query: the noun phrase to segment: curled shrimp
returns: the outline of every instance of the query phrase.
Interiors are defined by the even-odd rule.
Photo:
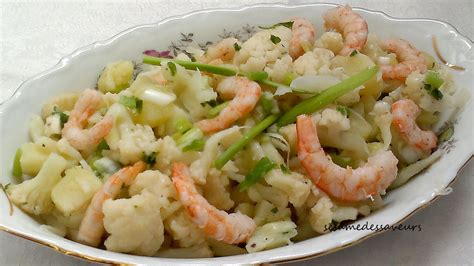
[[[398,64],[394,65],[385,65],[381,67],[383,74],[383,79],[396,79],[404,81],[409,74],[415,71],[419,71],[420,73],[424,73],[427,69],[426,61],[421,51],[420,51],[406,41],[401,39],[387,39],[381,46],[390,52],[395,53],[399,62]]]
[[[437,136],[431,131],[426,131],[422,130],[417,126],[416,121],[416,117],[421,113],[420,109],[412,100],[408,99],[402,99],[392,104],[391,110],[393,117],[392,123],[397,129],[402,137],[408,144],[413,145],[418,148],[424,151],[431,151],[431,149],[437,146]]]
[[[297,58],[305,53],[305,47],[311,47],[315,40],[316,30],[312,23],[307,20],[301,18],[297,18],[293,21],[292,30],[292,35],[291,39],[289,43],[289,54],[295,61]]]
[[[102,102],[102,98],[99,92],[91,89],[86,89],[80,96],[70,114],[69,118],[62,131],[62,135],[72,146],[78,150],[87,150],[91,149],[101,141],[110,131],[113,125],[113,118],[110,116],[106,116],[99,122],[90,128],[88,129],[84,129],[87,123],[88,118],[92,116]]]
[[[397,166],[398,160],[391,151],[382,151],[370,157],[365,165],[356,169],[352,169],[351,167],[343,168],[333,163],[326,155],[320,144],[315,126],[311,118],[305,115],[299,115],[297,119],[298,158],[308,174],[312,179],[315,185],[328,194],[340,200],[353,201],[359,201],[376,194],[383,192],[391,183],[396,177],[398,169]]]
[[[234,77],[228,77],[218,84],[217,89],[221,98],[225,100],[232,99],[228,106],[223,109],[216,118],[202,120],[196,123],[196,126],[200,128],[205,133],[209,133],[222,130],[229,127],[236,121],[252,111],[259,100],[261,93],[261,88],[257,83],[244,77],[232,76]]]
[[[231,244],[235,244],[245,242],[255,230],[256,226],[255,222],[249,217],[239,212],[229,214],[224,211],[220,210],[213,206],[202,196],[198,192],[192,179],[189,169],[185,164],[177,162],[172,165],[172,177],[173,183],[178,193],[180,200],[192,221],[196,224],[203,230],[205,234],[219,241]]]
[[[367,23],[363,17],[357,13],[353,11],[350,6],[346,5],[347,6],[339,6],[335,8],[330,9],[322,16],[325,21],[325,27],[328,29],[333,29],[341,33],[344,39],[344,46],[339,52],[340,55],[346,56],[350,54],[355,50],[361,50],[364,46],[367,40],[368,34],[368,27]]]
[[[211,64],[215,64],[216,65],[221,64],[224,62],[232,60],[235,54],[235,50],[234,43],[235,45],[238,41],[238,40],[234,38],[227,38],[222,40],[214,46],[209,47],[204,58],[204,62]]]
[[[108,178],[107,180],[99,191],[95,193],[86,211],[84,218],[82,219],[77,237],[77,241],[87,245],[97,247],[100,242],[105,229],[104,230],[103,219],[104,215],[102,210],[104,202],[108,199],[114,199],[118,194],[123,184],[130,185],[137,175],[145,169],[146,164],[142,160],[133,165],[123,168]]]

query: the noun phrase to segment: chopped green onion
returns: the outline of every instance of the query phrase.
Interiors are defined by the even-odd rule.
[[[175,126],[175,131],[178,133],[183,134],[194,126],[192,124],[189,120],[185,118],[181,118],[177,120],[176,119]]]
[[[438,139],[438,145],[448,140],[453,136],[454,132],[454,127],[452,126],[448,126],[444,131],[439,134]]]
[[[281,127],[294,122],[299,115],[312,113],[333,102],[343,95],[357,88],[373,77],[378,71],[378,66],[372,66],[350,77],[335,85],[328,88],[319,94],[304,100],[291,109],[286,113],[278,120],[277,124]]]
[[[336,109],[339,112],[345,117],[349,117],[348,116],[350,112],[350,109],[344,106],[337,106]]]
[[[271,209],[271,212],[275,214],[276,213],[278,212],[278,208],[277,207],[273,207],[275,208]]]
[[[357,50],[353,50],[350,55],[350,57],[352,57],[358,54],[358,51]]]
[[[12,172],[13,176],[18,177],[22,176],[22,169],[21,165],[20,160],[22,153],[21,147],[20,149],[19,147],[16,151],[14,158]]]
[[[436,88],[429,84],[425,83],[424,85],[424,89],[428,91],[428,95],[429,93],[433,98],[437,100],[441,100],[443,97],[443,95],[441,91],[437,88]]]
[[[200,129],[198,128],[193,128],[191,129],[190,129],[180,137],[177,139],[176,143],[179,148],[183,150],[185,147],[191,145],[193,141],[198,139],[202,139],[204,135]]]
[[[143,56],[143,63],[154,65],[161,65],[161,61],[167,61],[172,62],[181,66],[189,70],[199,70],[207,72],[221,75],[226,76],[232,76],[237,75],[238,72],[230,68],[225,67],[206,64],[175,59],[163,58],[148,56]]]
[[[143,105],[143,101],[140,99],[134,96],[126,96],[124,95],[120,97],[119,102],[121,104],[129,109],[133,112],[136,113],[140,113],[142,109]]]
[[[294,21],[285,21],[287,22],[282,22],[275,24],[271,26],[257,26],[261,29],[273,29],[277,27],[278,26],[282,26],[292,29],[292,28]]]
[[[262,81],[268,78],[268,73],[264,71],[258,71],[256,72],[251,72],[246,74],[247,78],[254,81]]]
[[[110,150],[110,148],[108,144],[105,140],[106,139],[102,139],[100,143],[99,143],[97,147],[97,151],[99,154],[104,150]]]
[[[273,168],[274,168],[275,164],[268,158],[267,157],[263,157],[255,166],[249,173],[245,178],[239,185],[239,189],[241,192],[244,191],[252,185],[256,183],[269,171]]]
[[[286,74],[284,78],[283,84],[287,86],[291,86],[290,85],[294,79],[298,77],[298,75],[294,73],[290,72]]]
[[[235,142],[217,158],[215,162],[215,167],[220,170],[229,160],[249,143],[253,139],[263,131],[274,123],[279,117],[275,115],[270,115],[250,129],[249,131],[244,134],[242,138],[241,138]]]
[[[143,153],[143,161],[149,165],[153,166],[156,162],[156,152],[152,152],[149,154]]]
[[[172,62],[168,62],[167,65],[170,71],[172,76],[175,76],[177,71],[176,65]]]
[[[70,117],[66,114],[56,106],[54,106],[53,109],[52,115],[58,114],[60,118],[61,126],[62,128],[66,122],[67,124],[67,122],[69,118]]]
[[[194,151],[200,151],[204,149],[205,143],[204,139],[195,139],[188,145],[184,147],[183,147],[182,151],[184,152],[193,150]]]
[[[236,51],[240,51],[241,47],[237,42],[233,44],[234,50]]]
[[[424,78],[425,83],[429,84],[433,87],[435,88],[439,88],[443,85],[444,81],[437,72],[431,71],[427,71],[426,73],[425,80]]]
[[[338,165],[345,168],[348,166],[352,166],[353,165],[353,161],[352,158],[336,154],[337,153],[329,153],[330,156],[333,162]]]
[[[277,44],[281,42],[281,38],[277,37],[279,36],[272,35],[271,34],[270,39],[272,42],[272,43]]]
[[[272,94],[268,92],[264,92],[261,96],[259,102],[262,107],[265,114],[270,114],[272,111],[274,107],[273,104],[273,96]]]
[[[285,164],[280,164],[280,168],[283,173],[286,174],[291,174],[291,171],[287,168]]]
[[[212,108],[208,111],[207,117],[210,118],[216,117],[225,107],[227,107],[230,102],[231,101],[227,101]]]

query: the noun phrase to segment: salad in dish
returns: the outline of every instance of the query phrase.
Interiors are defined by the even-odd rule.
[[[260,30],[244,42],[231,38],[226,38],[205,49],[190,47],[175,56],[166,51],[147,50],[139,68],[133,61],[121,60],[108,64],[100,74],[96,88],[56,96],[44,104],[41,115],[33,115],[29,125],[30,141],[19,148],[13,160],[13,175],[19,179],[18,184],[7,185],[5,189],[11,202],[40,221],[46,229],[80,243],[113,251],[148,256],[191,258],[234,255],[267,250],[321,235],[383,207],[383,197],[387,190],[401,186],[444,154],[439,144],[451,137],[454,129],[449,122],[466,101],[466,91],[456,87],[448,68],[406,40],[395,38],[382,40],[369,30],[365,19],[348,6],[338,6],[324,13],[324,32],[304,18],[296,18],[273,25],[261,25]]]

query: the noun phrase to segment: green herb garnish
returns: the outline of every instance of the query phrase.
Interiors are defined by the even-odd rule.
[[[285,21],[287,22],[282,22],[275,24],[271,26],[257,26],[261,29],[273,29],[277,27],[278,26],[283,26],[291,29],[293,25],[294,21]]]
[[[235,51],[240,51],[241,47],[238,43],[234,43],[233,46]]]
[[[448,140],[453,136],[454,132],[454,128],[453,126],[449,126],[439,134],[438,139],[438,145]]]
[[[272,43],[277,44],[281,42],[281,38],[277,37],[279,36],[272,35],[271,34],[270,39],[272,42]]]
[[[344,106],[337,106],[336,109],[339,112],[345,117],[348,117],[350,112],[350,109]]]
[[[350,57],[352,57],[358,54],[358,51],[357,50],[353,50],[350,55]]]
[[[152,152],[149,154],[143,153],[143,161],[149,165],[152,166],[156,163],[156,152]]]
[[[189,151],[200,151],[204,149],[205,143],[204,139],[195,139],[188,145],[184,147],[183,147],[182,151],[184,152]]]
[[[126,107],[130,110],[135,113],[140,113],[142,109],[143,105],[143,101],[140,99],[134,96],[121,96],[119,100],[119,103]]]
[[[258,182],[266,173],[272,169],[275,165],[269,158],[265,157],[263,157],[255,166],[245,178],[245,180],[239,184],[239,189],[241,192],[246,190],[247,189],[252,185]]]
[[[286,174],[291,174],[291,171],[287,168],[285,164],[280,164],[280,168],[283,173]]]
[[[66,122],[67,124],[67,122],[69,118],[70,117],[66,114],[56,106],[54,106],[53,109],[52,115],[58,114],[60,118],[61,127],[63,127]]]

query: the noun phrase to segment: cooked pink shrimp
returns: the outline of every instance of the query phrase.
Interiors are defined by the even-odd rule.
[[[216,118],[202,120],[196,123],[196,126],[200,128],[205,133],[209,133],[222,130],[229,127],[236,121],[252,111],[259,100],[261,93],[261,88],[257,83],[244,77],[233,76],[226,78],[218,84],[217,89],[222,99],[227,100],[232,99],[228,106],[223,109]]]
[[[114,199],[118,194],[123,184],[130,185],[137,175],[145,169],[146,164],[142,160],[133,165],[123,168],[108,178],[106,182],[98,192],[94,196],[91,201],[81,222],[77,237],[77,241],[90,246],[98,247],[104,232],[103,217],[104,217],[102,209],[104,202],[108,199]]]
[[[419,71],[420,73],[424,73],[427,69],[427,64],[423,55],[422,52],[417,49],[405,40],[399,39],[387,39],[382,45],[385,49],[396,54],[399,63],[395,65],[385,65],[381,67],[383,74],[383,79],[396,79],[404,81],[409,74],[415,71]]]
[[[363,200],[386,189],[396,177],[398,169],[397,166],[398,161],[391,151],[386,151],[380,152],[370,157],[365,165],[356,169],[352,169],[351,167],[343,168],[333,163],[326,155],[320,144],[315,126],[311,118],[305,115],[300,115],[297,119],[298,158],[308,174],[312,179],[314,184],[331,196],[341,200],[350,201],[358,201]]]
[[[100,93],[91,89],[86,89],[81,95],[75,104],[73,109],[70,114],[68,122],[64,126],[62,132],[62,136],[69,141],[70,144],[75,148],[79,150],[86,150],[91,149],[101,141],[110,131],[113,125],[113,119],[110,115],[105,117],[99,122],[88,129],[84,129],[87,123],[88,118],[97,110],[102,101]]]
[[[196,224],[203,230],[205,234],[219,241],[231,244],[235,244],[245,242],[255,230],[256,226],[255,222],[249,217],[239,212],[228,214],[227,212],[220,210],[213,206],[202,196],[198,192],[192,179],[189,169],[185,164],[179,162],[172,165],[172,177],[173,183],[178,193],[181,202],[185,208],[192,221]]]
[[[350,6],[346,5],[347,6],[339,6],[335,8],[329,10],[322,16],[325,21],[325,27],[328,29],[333,29],[341,33],[344,39],[344,44],[343,48],[339,52],[339,54],[345,56],[351,54],[355,50],[361,50],[364,46],[367,40],[368,34],[368,27],[367,23],[364,18],[357,13],[353,11]]]
[[[424,151],[429,151],[437,145],[437,136],[431,131],[424,131],[419,128],[416,123],[416,117],[421,113],[420,109],[412,100],[408,99],[402,99],[392,104],[391,110],[393,117],[392,123],[398,130],[403,139],[409,144],[414,146]]]
[[[315,40],[316,30],[312,23],[307,20],[300,18],[296,18],[293,22],[292,31],[292,35],[291,39],[289,43],[289,54],[295,61],[297,58],[305,53],[305,46],[311,47]]]
[[[215,65],[221,64],[224,62],[232,60],[235,54],[235,50],[234,43],[235,45],[238,41],[238,40],[234,38],[227,38],[222,40],[214,46],[209,47],[206,53],[203,61],[210,64],[217,64]]]

